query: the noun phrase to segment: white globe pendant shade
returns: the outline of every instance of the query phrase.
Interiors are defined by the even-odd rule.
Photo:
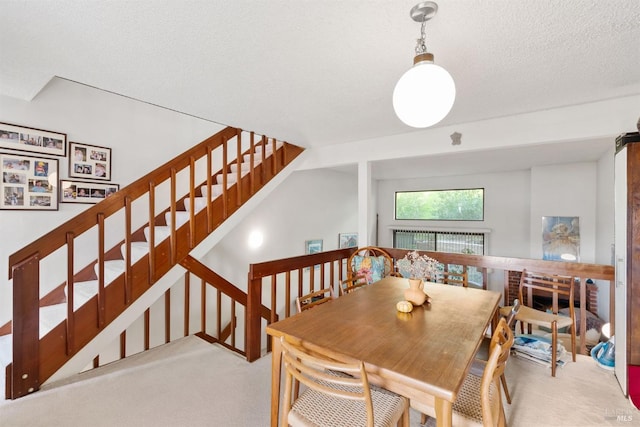
[[[450,74],[443,68],[429,61],[423,61],[416,64],[404,74],[396,84],[393,94],[393,107],[399,119],[407,125],[416,128],[425,128],[437,124],[449,113],[454,103],[456,93],[455,84]]]

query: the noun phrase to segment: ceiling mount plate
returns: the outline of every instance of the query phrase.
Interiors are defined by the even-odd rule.
[[[438,6],[435,2],[429,1],[425,1],[427,2],[422,2],[416,5],[411,9],[410,14],[411,18],[415,21],[421,23],[429,20],[437,13]]]

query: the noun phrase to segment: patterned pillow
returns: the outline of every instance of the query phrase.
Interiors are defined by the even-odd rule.
[[[355,274],[365,276],[368,285],[369,284],[381,280],[385,275],[385,270],[386,258],[383,256],[374,257],[370,256],[363,256],[357,255],[353,257],[352,268]]]

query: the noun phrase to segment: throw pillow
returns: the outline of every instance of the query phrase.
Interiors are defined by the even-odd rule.
[[[386,258],[382,256],[377,257],[356,255],[353,259],[352,264],[352,269],[355,275],[363,275],[366,279],[367,285],[380,280],[384,277]]]

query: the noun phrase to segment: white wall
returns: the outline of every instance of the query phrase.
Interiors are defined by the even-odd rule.
[[[75,83],[55,78],[30,103],[0,95],[0,121],[8,123],[66,133],[68,140],[112,148],[112,181],[123,186],[135,180],[223,128],[221,125],[163,109]],[[89,205],[60,203],[58,211],[0,211],[0,325],[10,320],[12,307],[12,283],[8,279],[8,256],[88,207]],[[58,157],[60,177],[67,178],[68,164],[65,158]]]
[[[338,233],[357,232],[358,220],[357,179],[355,176],[325,169],[294,172],[246,217],[243,222],[235,226],[211,251],[202,261],[231,282],[246,290],[248,264],[296,256],[304,254],[306,240],[315,239],[323,239],[323,250],[338,249]],[[252,250],[248,244],[248,237],[252,231],[258,231],[264,234],[263,246]]]
[[[392,247],[392,233],[391,226],[405,226],[425,228],[432,227],[442,228],[489,229],[488,255],[522,257],[528,257],[528,231],[530,195],[530,175],[528,171],[517,171],[513,172],[403,180],[387,180],[379,182],[378,208],[379,216],[381,246]],[[455,189],[484,188],[485,194],[484,221],[411,221],[394,219],[395,191]]]
[[[597,162],[587,162],[538,167],[525,171],[476,175],[399,180],[385,180],[379,182],[378,202],[380,245],[392,247],[392,226],[477,229],[489,229],[488,255],[542,259],[542,216],[576,216],[580,218],[580,246],[581,262],[604,264],[611,264],[611,244],[613,240],[613,139],[611,149]],[[394,195],[396,191],[453,189],[458,188],[485,188],[485,221],[464,222],[448,221],[398,221],[394,219]],[[598,286],[598,315],[606,321],[609,317],[609,286],[607,282],[595,282]],[[503,284],[501,276],[490,279],[489,288],[501,292]]]
[[[392,248],[393,242],[392,226],[410,226],[408,227],[459,229],[484,231],[489,230],[486,255],[517,257],[529,257],[529,246],[530,178],[530,171],[516,171],[512,172],[402,180],[388,180],[380,181],[378,187],[378,202],[380,246]],[[484,188],[485,194],[484,221],[463,222],[459,221],[420,221],[394,220],[395,191],[454,189],[464,188]],[[503,285],[500,277],[490,280],[489,288],[501,292]]]
[[[551,216],[579,217],[580,235],[580,262],[595,263],[596,227],[597,162],[588,163],[579,163],[538,167],[532,168],[531,194],[530,256],[535,259],[542,259],[542,216]]]

